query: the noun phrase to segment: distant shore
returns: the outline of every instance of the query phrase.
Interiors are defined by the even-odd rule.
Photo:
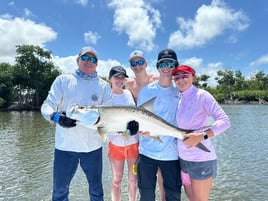
[[[224,101],[225,102],[220,104],[237,105],[268,105],[268,102],[264,100],[260,99],[259,101],[248,101],[230,100]],[[0,109],[0,111],[6,112],[13,111],[40,111],[40,107],[35,107],[29,106],[23,105],[25,106],[14,105],[8,108],[4,108]]]
[[[257,101],[248,101],[240,100],[242,101],[236,100],[230,100],[224,101],[223,105],[224,104],[239,104],[244,105],[242,104],[246,105],[250,104],[251,105],[253,104],[258,105],[262,105],[260,104],[264,105],[268,105],[268,102],[264,100],[260,99]]]

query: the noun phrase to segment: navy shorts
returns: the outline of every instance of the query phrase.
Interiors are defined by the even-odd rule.
[[[211,177],[215,178],[217,173],[217,160],[206,161],[202,162],[198,162],[186,161],[182,159],[180,159],[181,171],[185,172],[183,173],[188,173],[191,179],[198,180],[202,180],[207,179]]]

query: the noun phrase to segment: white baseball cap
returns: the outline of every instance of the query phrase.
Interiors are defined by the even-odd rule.
[[[88,47],[84,47],[80,50],[79,55],[80,56],[85,55],[83,54],[89,53],[93,54],[97,59],[98,57],[96,50],[94,48],[87,46]]]
[[[139,50],[135,50],[132,52],[131,53],[129,57],[129,61],[131,61],[133,58],[138,57],[139,57],[145,60],[145,58],[143,52]]]

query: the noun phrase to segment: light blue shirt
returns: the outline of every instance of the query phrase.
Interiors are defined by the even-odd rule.
[[[178,90],[173,84],[169,87],[164,88],[159,85],[157,81],[144,87],[140,92],[138,98],[137,105],[139,106],[151,99],[156,97],[153,104],[151,113],[152,112],[165,120],[171,124],[176,125],[175,117],[176,115],[176,110],[178,102]],[[162,142],[158,141],[153,138],[140,135],[139,142],[140,142],[139,147],[139,153],[153,159],[166,161],[169,160],[178,160],[178,153],[176,143],[177,139],[173,137],[167,136],[159,136]]]

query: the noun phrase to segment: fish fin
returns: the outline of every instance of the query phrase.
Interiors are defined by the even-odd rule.
[[[105,128],[103,127],[97,127],[98,132],[100,137],[103,142],[105,142],[107,138],[105,134],[106,132]]]
[[[160,143],[164,143],[163,142],[159,136],[149,136],[156,140],[160,142]]]
[[[156,97],[154,97],[150,99],[141,105],[139,106],[151,112],[153,112],[153,102],[155,101]]]
[[[105,135],[103,134],[107,133],[105,127],[101,126],[99,126],[97,127],[98,133],[101,135]]]
[[[129,134],[128,130],[124,132],[122,132],[123,137],[127,139],[128,140],[130,135]]]

